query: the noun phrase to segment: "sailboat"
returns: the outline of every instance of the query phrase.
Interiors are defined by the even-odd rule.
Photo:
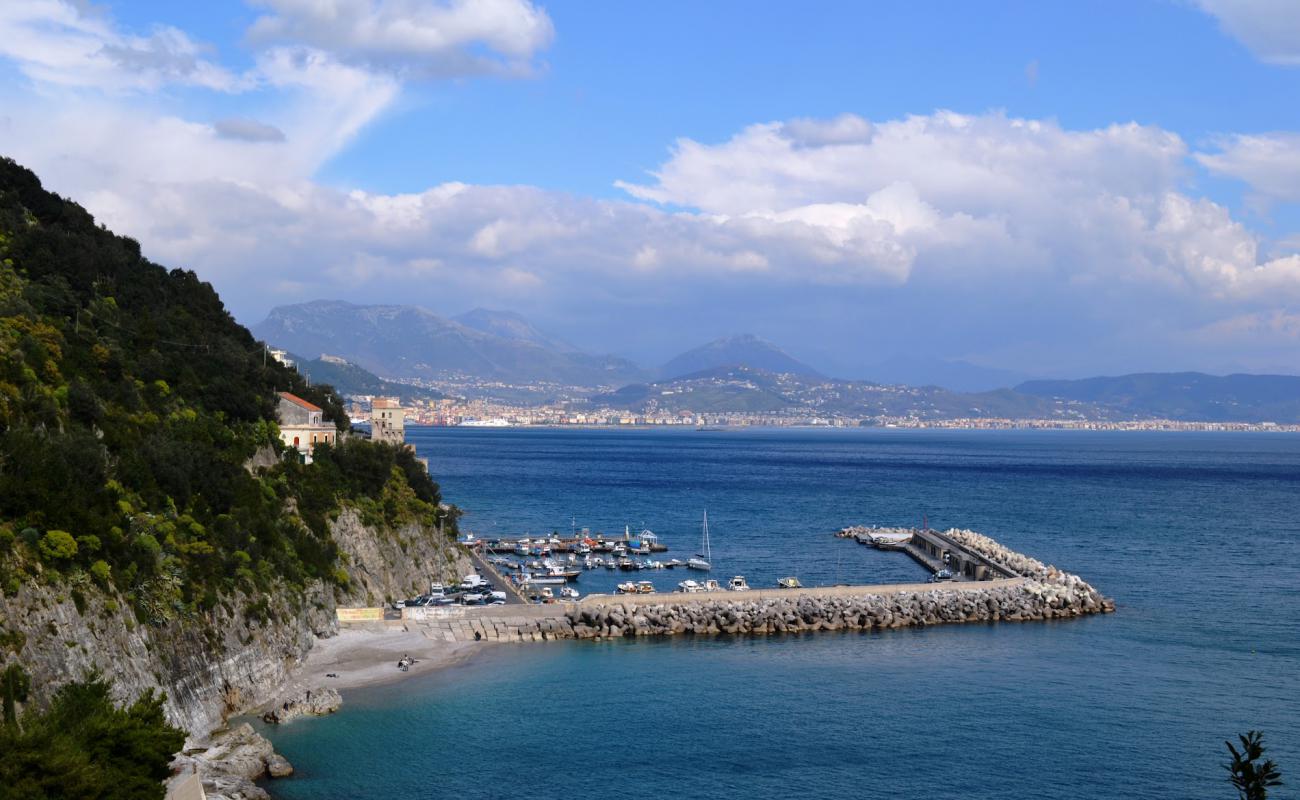
[[[691,569],[706,571],[711,570],[711,555],[707,517],[707,509],[704,513],[702,527],[702,544],[701,551],[687,561],[687,567]]]

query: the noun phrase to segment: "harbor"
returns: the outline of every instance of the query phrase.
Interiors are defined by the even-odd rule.
[[[714,591],[694,591],[684,587],[696,581],[686,580],[673,592],[598,593],[561,602],[490,603],[401,606],[399,615],[355,620],[371,628],[412,631],[433,642],[520,642],[691,634],[765,635],[814,631],[878,630],[941,624],[1011,622],[1062,619],[1113,612],[1115,603],[1079,577],[1010,549],[972,530],[848,528],[835,535],[877,548],[906,554],[933,573],[927,582],[869,585],[801,586],[723,589],[717,580],[708,580]],[[481,576],[467,576],[461,587],[489,582]]]

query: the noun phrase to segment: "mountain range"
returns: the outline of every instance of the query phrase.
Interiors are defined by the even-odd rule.
[[[1062,404],[1051,398],[1024,394],[1006,389],[982,393],[960,393],[934,386],[921,387],[842,380],[786,372],[777,373],[745,366],[726,366],[649,384],[632,384],[613,392],[591,397],[592,403],[642,412],[668,411],[769,413],[794,409],[813,415],[862,417],[911,416],[927,419],[971,417],[1038,418],[1106,418],[1105,410],[1091,404]]]
[[[341,301],[320,300],[276,308],[252,330],[265,341],[309,359],[329,352],[382,377],[401,379],[467,378],[516,383],[540,382],[591,387],[615,387],[652,378],[668,378],[709,369],[743,365],[778,373],[787,372],[812,377],[821,375],[816,369],[793,358],[771,342],[748,333],[719,339],[677,356],[659,368],[647,370],[626,359],[611,355],[594,355],[544,333],[519,314],[478,308],[450,319],[412,305],[359,305]]]
[[[1142,373],[1111,377],[1099,377],[1076,380],[1039,380],[1022,383],[1015,387],[1016,392],[1027,395],[1095,404],[1121,415],[1190,420],[1234,422],[1272,421],[1282,423],[1300,422],[1300,376],[1236,374],[1217,376],[1194,372],[1175,373]]]
[[[254,333],[268,343],[310,357],[329,352],[353,362],[382,377],[404,379],[430,379],[453,376],[512,382],[543,382],[595,386],[619,385],[643,377],[640,368],[624,358],[586,354],[547,338],[518,316],[478,309],[455,321],[415,306],[387,305],[358,305],[341,301],[323,300],[274,308],[263,322],[254,327]]]
[[[1025,376],[957,361],[896,358],[881,363],[869,381],[832,379],[763,338],[748,334],[721,338],[680,354],[659,367],[647,369],[619,356],[591,354],[541,331],[517,313],[479,308],[450,319],[415,306],[365,305],[324,300],[275,308],[253,331],[263,340],[305,357],[304,369],[315,381],[330,382],[346,394],[408,394],[412,391],[386,379],[459,379],[463,384],[478,383],[477,395],[507,400],[553,401],[561,393],[544,387],[580,387],[563,395],[624,408],[683,408],[688,400],[694,411],[763,411],[799,407],[815,412],[889,416],[909,408],[924,416],[1054,417],[1066,413],[1100,419],[1163,418],[1186,421],[1300,422],[1300,377],[1280,375],[1208,375],[1200,373],[1148,373],[1077,380],[1018,380]],[[924,378],[937,372],[952,378],[941,386]],[[521,396],[520,385],[543,385],[541,389]]]

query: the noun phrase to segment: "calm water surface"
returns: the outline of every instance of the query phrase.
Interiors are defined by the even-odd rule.
[[[1042,432],[746,431],[741,432],[413,429],[407,433],[443,486],[445,496],[467,510],[462,527],[487,536],[568,531],[572,522],[607,532],[650,526],[683,559],[698,543],[700,513],[709,510],[716,576],[744,574],[757,586],[794,573],[806,583],[914,580],[922,575],[908,559],[832,538],[831,531],[848,523],[917,524],[976,528],[1019,550],[1079,573],[1119,602],[1117,615],[1059,623],[949,627],[883,633],[555,644],[492,648],[461,669],[348,693],[342,714],[289,724],[270,733],[299,773],[269,787],[283,798],[427,797],[700,798],[741,797],[1188,798],[1233,797],[1221,770],[1223,739],[1247,728],[1261,728],[1292,784],[1300,769],[1300,435]],[[583,592],[606,590],[619,576],[595,571],[579,580]],[[664,592],[685,574],[648,572]]]

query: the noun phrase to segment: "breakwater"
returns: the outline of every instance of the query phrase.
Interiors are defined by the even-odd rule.
[[[764,635],[813,631],[879,630],[944,624],[1010,622],[1065,619],[1114,611],[1114,603],[1081,578],[1005,547],[990,538],[972,531],[948,530],[940,535],[967,553],[995,564],[1003,578],[935,583],[822,587],[799,589],[773,589],[742,592],[690,593],[619,596],[592,595],[579,602],[504,608],[437,608],[406,621],[423,627],[425,635],[433,640],[507,642],[682,635]]]

